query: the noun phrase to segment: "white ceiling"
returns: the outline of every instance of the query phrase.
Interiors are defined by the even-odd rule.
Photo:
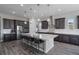
[[[79,10],[79,4],[50,4],[48,7],[48,4],[40,4],[38,7],[37,4],[23,4],[23,6],[20,6],[20,4],[0,4],[0,13],[8,14],[13,15],[12,12],[14,11],[17,13],[13,14],[16,16],[29,18],[34,17],[34,18],[43,17],[47,17],[48,16],[61,14],[70,12]],[[25,12],[26,10],[26,14]],[[30,10],[30,8],[31,8],[31,9]],[[25,15],[25,16],[24,17],[24,15]]]

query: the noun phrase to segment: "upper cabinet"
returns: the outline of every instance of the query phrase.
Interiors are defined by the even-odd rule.
[[[25,33],[29,33],[29,20],[28,22],[27,20],[25,25],[25,21],[21,21],[17,20],[17,22],[16,20],[17,26],[22,26],[22,32]]]
[[[22,26],[22,32],[24,33],[28,33],[29,31],[29,20],[28,22],[27,20],[25,25],[25,21],[15,20],[5,19],[4,17],[3,22],[3,28],[6,29],[14,29],[12,30],[16,29],[17,26]]]
[[[77,27],[79,30],[79,15],[77,18]]]
[[[9,19],[5,19],[4,17],[3,22],[3,28],[6,29],[14,29],[14,21]]]
[[[47,21],[43,21],[41,22],[42,24],[41,28],[44,29],[48,29],[48,22]]]
[[[64,29],[65,27],[65,18],[57,18],[59,19],[55,19],[55,28],[58,29]]]
[[[25,33],[29,33],[29,21],[27,21],[26,24],[23,24],[23,32]]]
[[[17,20],[16,22],[18,26],[23,26],[24,22],[24,21]]]

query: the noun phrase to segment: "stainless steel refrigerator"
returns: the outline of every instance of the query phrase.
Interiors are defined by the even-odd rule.
[[[17,39],[20,39],[20,35],[22,32],[23,31],[22,26],[17,26]]]

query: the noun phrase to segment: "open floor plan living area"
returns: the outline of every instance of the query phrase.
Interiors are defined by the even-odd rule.
[[[0,55],[79,55],[79,4],[0,4]]]

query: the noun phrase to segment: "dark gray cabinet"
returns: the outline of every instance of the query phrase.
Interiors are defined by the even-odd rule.
[[[3,19],[3,28],[6,29],[10,29],[10,21],[7,19]]]
[[[16,38],[15,34],[4,34],[3,38],[4,36],[3,42],[4,40],[4,42],[16,40]]]
[[[77,45],[79,45],[79,36],[77,35],[59,35],[59,36],[55,38],[55,42],[56,41],[67,43]]]
[[[70,43],[79,45],[79,36],[70,36]]]
[[[25,33],[29,33],[29,21],[27,21],[27,24],[23,24],[23,32]]]
[[[18,26],[22,26],[23,31],[21,32],[25,33],[29,33],[29,21],[25,21],[28,23],[26,24],[24,24],[24,21],[21,21],[17,20],[16,22]]]
[[[67,35],[63,35],[63,42],[68,43],[70,43],[70,37]]]
[[[4,17],[3,22],[3,28],[6,29],[14,29],[14,20],[6,19]]]
[[[55,19],[55,28],[58,29],[64,29],[65,27],[65,18],[57,18],[59,19]]]
[[[79,30],[79,15],[77,18],[77,27]]]
[[[23,26],[24,22],[25,21],[20,21],[18,20],[16,21],[18,26]]]
[[[44,29],[48,29],[48,21],[41,21],[42,25],[41,28]]]
[[[9,41],[10,41],[10,34],[4,34],[3,40],[4,42]]]
[[[14,20],[10,20],[9,19],[10,23],[9,25],[11,29],[14,29]]]
[[[63,41],[63,37],[61,35],[57,37],[59,38],[58,41],[61,41],[59,42]]]

